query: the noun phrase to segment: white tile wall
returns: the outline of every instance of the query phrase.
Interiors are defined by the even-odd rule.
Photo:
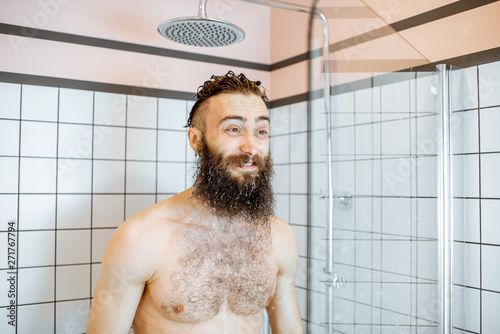
[[[179,163],[158,163],[158,192],[163,193],[177,193],[185,189],[185,178],[186,168],[185,164]]]
[[[471,153],[478,152],[479,148],[478,121],[478,114],[477,110],[469,110],[471,111],[457,112],[452,114],[451,128],[452,146],[453,153]]]
[[[90,91],[61,88],[59,94],[59,121],[62,122],[79,123],[92,124],[93,118],[94,92]]]
[[[68,124],[59,124],[58,143],[58,156],[63,158],[84,159],[88,159],[92,158],[92,153],[93,149],[92,144],[92,125]]]
[[[482,109],[480,112],[480,122],[481,136],[480,140],[481,144],[481,152],[496,152],[500,151],[500,134],[496,125],[500,124],[500,108],[495,108]]]
[[[128,96],[127,113],[127,125],[130,127],[142,127],[155,129],[157,126],[157,110],[158,98],[141,96]]]
[[[102,125],[109,125],[124,126],[126,123],[126,105],[127,107],[126,95],[112,93],[96,92],[94,99],[94,123]]]
[[[186,157],[186,147],[187,137],[186,132],[172,131],[158,131],[158,160],[163,161],[178,162],[185,161]],[[192,151],[190,147],[187,150]],[[194,159],[190,159],[192,160],[187,161],[194,161]]]
[[[459,241],[476,242],[476,243],[480,242],[480,226],[479,213],[480,211],[478,199],[454,199],[454,230],[453,228],[454,235],[454,239]],[[480,214],[483,215],[484,211]]]
[[[296,164],[290,166],[290,193],[297,194],[306,194],[308,190],[307,189],[307,164]]]
[[[275,212],[276,216],[288,222],[291,218],[290,217],[290,195],[285,195],[275,194]]]
[[[500,62],[495,62],[479,66],[479,77],[478,88],[479,92],[480,108],[492,106],[496,106],[500,105],[500,83],[498,79],[500,75]]]
[[[498,172],[500,164],[500,153],[495,153],[491,154],[481,154],[481,196],[488,198],[500,198],[500,175]]]
[[[161,98],[159,99],[158,120],[158,128],[163,129],[182,130],[187,120],[187,112],[191,110],[191,107],[188,108],[186,101],[170,99]]]
[[[20,302],[45,304],[21,306],[18,313],[26,319],[55,319],[58,330],[69,324],[85,328],[89,291],[95,289],[104,247],[117,226],[125,219],[154,203],[182,190],[189,184],[188,170],[195,158],[186,144],[184,125],[191,102],[160,98],[128,97],[118,94],[0,83],[0,125],[2,140],[21,134],[21,150],[27,157],[18,158],[19,147],[2,148],[0,160],[0,193],[2,211],[0,217],[15,215],[18,204],[20,228],[38,230],[20,232],[20,263],[31,268],[20,268]],[[348,158],[334,165],[335,192],[349,191],[356,196],[353,209],[335,212],[336,259],[335,268],[345,274],[350,286],[335,293],[348,299],[336,299],[335,321],[372,321],[382,326],[370,327],[357,326],[356,330],[370,330],[374,333],[390,333],[396,326],[383,326],[386,320],[392,324],[408,324],[408,317],[402,313],[419,311],[423,318],[432,318],[432,312],[424,306],[435,296],[436,286],[428,283],[437,276],[437,243],[424,238],[435,238],[435,157],[409,157],[409,153],[434,154],[436,147],[435,127],[436,117],[424,113],[434,112],[435,100],[430,89],[436,78],[427,76],[409,80],[408,74],[398,74],[407,79],[395,83],[333,97],[331,102],[341,113],[333,115],[336,138],[336,150]],[[475,82],[477,68],[465,69],[460,76],[462,89],[469,91],[456,106],[452,124],[454,153],[471,153],[455,157],[455,194],[463,198],[455,199],[455,235],[457,252],[455,272],[458,293],[455,310],[455,329],[494,334],[499,325],[494,312],[499,306],[497,231],[498,166],[497,131],[490,126],[496,123],[500,109],[493,74],[500,70],[500,63],[479,66],[479,82]],[[311,146],[307,145],[307,123],[306,102],[271,110],[273,153],[280,163],[276,168],[277,214],[292,224],[299,240],[302,268],[307,267],[308,257],[313,267],[309,288],[304,275],[298,277],[301,313],[306,313],[305,300],[309,299],[309,333],[324,333],[325,307],[325,285],[320,282],[325,259],[325,201],[317,195],[325,195],[325,163],[312,163],[325,160],[324,129],[325,115],[321,113],[322,100],[314,100],[312,104]],[[307,232],[307,183],[302,182],[308,166],[311,172],[311,226]],[[22,322],[18,332],[32,333],[29,323]],[[354,327],[350,324],[338,328],[353,333]],[[73,280],[81,280],[77,288],[65,283]],[[474,100],[478,95],[481,109],[476,112]],[[388,154],[403,155],[397,159],[387,159]],[[307,247],[306,233],[310,233],[311,247]],[[309,147],[312,159],[308,162],[305,154]],[[69,301],[57,303],[54,315],[54,299]],[[45,321],[52,331],[55,322]],[[39,141],[38,134],[49,134]],[[17,202],[18,181],[21,193]],[[411,95],[416,92],[424,101]],[[406,310],[397,314],[389,310]],[[377,307],[387,307],[383,313]],[[418,280],[426,284],[413,284]]]
[[[89,160],[73,160],[69,161],[67,160],[62,163],[66,165],[70,165],[70,168],[58,168],[58,183],[57,187],[59,193],[90,193],[92,185],[92,162]]]
[[[127,167],[126,178],[126,193],[155,193],[156,181],[156,163],[152,162],[127,162],[126,167]]]
[[[49,266],[54,265],[55,259],[54,255],[55,251],[54,245],[55,241],[55,235],[53,231],[19,231],[18,241],[19,253],[18,262],[20,267]]]
[[[117,227],[125,220],[124,213],[124,195],[93,195],[93,227]]]
[[[156,161],[156,130],[136,129],[127,129],[127,147],[126,152],[128,160],[145,160]]]
[[[95,193],[123,193],[125,189],[124,181],[125,179],[125,163],[121,161],[94,161],[93,172],[93,189]]]
[[[381,123],[382,143],[382,155],[408,155],[410,151],[410,119],[403,119],[399,120],[384,122]]]
[[[57,200],[58,205],[57,208],[57,228],[90,228],[91,224],[91,212],[92,206],[91,204],[92,198],[90,194],[86,194],[76,195],[73,194],[69,195],[58,195]]]
[[[481,334],[493,334],[497,333],[500,326],[500,317],[498,317],[498,305],[500,305],[500,293],[491,292],[487,291],[482,291],[482,296],[481,300],[482,306],[481,311],[482,329]]]
[[[453,190],[456,197],[479,197],[479,159],[478,155],[457,155],[453,157]]]
[[[155,195],[126,195],[126,219],[128,219],[134,215],[142,211],[155,204]]]
[[[0,118],[4,118],[19,119],[20,115],[21,93],[21,85],[17,84],[4,83],[0,83]]]
[[[21,119],[26,120],[57,121],[58,109],[58,88],[27,85],[23,85],[22,90],[22,98],[21,102],[22,104]]]
[[[478,107],[478,95],[477,72],[477,68],[475,67],[451,71],[451,81],[450,85],[451,93],[451,106],[453,111],[476,108]]]
[[[488,244],[495,244],[500,246],[500,225],[499,221],[500,213],[500,200],[492,200],[482,199],[481,202],[481,241]]]
[[[52,194],[48,195],[27,194],[19,196],[19,230],[33,230],[54,229],[55,227],[56,196]]]
[[[57,134],[57,124],[53,123],[23,121],[21,124],[21,156],[55,157],[57,145],[56,146]]]
[[[19,134],[19,126],[20,122],[13,120],[0,120],[0,143],[9,143],[9,145],[2,144],[0,147],[0,155],[12,155],[14,156],[19,154],[19,140],[18,142]]]
[[[273,160],[275,164],[286,164],[290,163],[290,140],[289,136],[279,136],[271,138],[271,149]]]
[[[119,127],[112,127],[96,126],[94,129],[94,159],[118,159],[123,160],[125,157],[125,128]]]
[[[437,73],[425,72],[427,73],[417,73],[417,79],[410,80],[410,89],[412,90],[416,88],[416,94],[410,93],[411,107],[410,107],[412,111],[416,111],[418,113],[433,113],[437,112],[438,108],[438,98],[437,94],[439,82],[439,78]]]
[[[470,244],[455,242],[454,245],[454,260],[453,267],[454,283],[456,284],[479,288],[481,286],[480,279],[480,267],[481,261],[480,246],[476,244]]]
[[[87,300],[78,300],[80,301],[57,302],[56,305],[56,312],[57,316],[56,327],[56,333],[63,332],[84,333],[86,329],[89,310],[90,308],[90,302]]]
[[[69,266],[61,266],[56,268],[56,275],[58,282],[56,286],[56,300],[67,300],[85,298],[90,298],[90,265],[71,265]]]
[[[54,321],[48,321],[48,319],[54,319],[54,306],[51,304],[40,304],[38,305],[33,305],[21,306],[18,308],[19,314],[19,318],[24,320],[19,322],[17,330],[17,333],[21,334],[29,334],[34,332],[49,333],[53,333],[55,330],[54,325]]]
[[[56,163],[55,159],[29,158],[20,158],[20,193],[54,193],[56,189]]]
[[[481,248],[481,258],[482,288],[487,290],[494,291],[500,294],[500,279],[499,281],[500,273],[500,247],[496,246],[482,245]],[[479,273],[479,267],[478,270]]]
[[[0,220],[4,222],[15,220],[17,221],[16,216],[17,218],[18,206],[18,200],[17,195],[0,195]],[[4,227],[2,230],[6,230],[8,229]]]
[[[185,143],[186,130],[182,127],[186,121],[187,101],[70,89],[0,83],[0,141],[10,145],[0,145],[0,220],[16,219],[19,223],[19,318],[18,333],[85,332],[91,297],[99,276],[102,253],[113,232],[124,220],[174,193],[184,190],[186,183],[187,155],[194,161],[192,153],[188,155]],[[2,232],[0,239],[6,242],[6,233]],[[157,166],[157,154],[163,162]],[[7,333],[1,323],[0,332]]]
[[[57,264],[69,264],[90,263],[90,239],[91,235],[90,230],[59,230],[57,233]]]
[[[49,302],[54,300],[54,267],[42,267],[38,268],[18,269],[18,305],[33,303]]]

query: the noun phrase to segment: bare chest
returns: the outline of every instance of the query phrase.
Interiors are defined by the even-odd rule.
[[[257,313],[267,306],[273,296],[276,282],[276,266],[273,261],[268,236],[257,231],[238,233],[216,233],[200,229],[192,229],[185,232],[179,240],[180,253],[175,266],[164,279],[165,290],[162,294],[161,308],[171,318],[184,322],[196,322],[209,320],[221,312],[228,311],[238,315],[249,315]]]

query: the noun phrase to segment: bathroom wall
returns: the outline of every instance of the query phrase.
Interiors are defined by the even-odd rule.
[[[296,279],[297,292],[302,319],[307,321],[308,293],[307,278],[308,238],[307,228],[308,220],[308,129],[307,102],[300,102],[271,109],[271,151],[275,168],[274,190],[276,197],[276,215],[290,223],[295,232],[299,251],[299,264]],[[304,321],[304,329],[307,325]]]
[[[18,268],[16,291],[18,333],[81,333],[85,331],[89,307],[99,275],[103,250],[115,229],[126,219],[148,207],[190,186],[194,156],[187,143],[186,132],[183,126],[193,101],[20,84],[0,83],[0,219],[1,223],[0,242],[1,248],[7,250],[9,222],[15,222]],[[300,264],[297,277],[297,288],[303,320],[307,316],[307,105],[303,102],[271,109],[272,127],[271,148],[276,168],[275,188],[277,203],[277,215],[291,224],[297,234],[300,256]],[[1,333],[15,333],[15,328],[2,321],[0,328]],[[2,296],[0,308],[5,310],[12,299]],[[0,270],[6,276],[10,270],[3,260]],[[1,286],[8,290],[4,281]]]
[[[148,207],[190,186],[191,182],[191,167],[195,157],[186,143],[186,131],[183,127],[191,101],[107,93],[40,86],[0,83],[0,195],[1,247],[7,252],[8,221],[16,221],[16,239],[18,267],[17,282],[18,327],[16,333],[81,333],[85,331],[90,302],[99,276],[103,250],[115,229],[126,219]],[[15,328],[2,321],[0,327],[1,333],[15,333]],[[0,305],[4,310],[11,300],[4,293]],[[2,277],[8,277],[6,261],[1,262]],[[7,291],[6,283],[2,282],[3,291]]]
[[[432,130],[437,128],[437,97],[430,88],[436,87],[435,76],[430,73],[409,73],[375,75],[372,80],[362,80],[348,86],[336,85],[332,96],[333,186],[334,196],[352,196],[352,206],[346,206],[334,199],[333,234],[334,239],[333,260],[333,272],[345,278],[345,285],[333,287],[333,330],[345,333],[412,333],[418,324],[431,331],[437,326],[438,314],[434,310],[437,293],[437,236],[436,219],[431,212],[436,212],[437,180],[436,140],[432,136]],[[322,273],[326,263],[327,209],[326,154],[325,115],[320,113],[322,106],[318,102],[313,108],[311,127],[311,249],[314,254],[311,258],[311,294],[310,333],[325,333],[327,290],[323,282],[327,277]],[[424,143],[426,151],[422,151]]]
[[[498,333],[500,326],[498,311],[500,307],[500,287],[499,282],[500,268],[500,179],[498,171],[500,170],[500,139],[498,128],[500,121],[500,61],[455,71],[451,76],[452,98],[452,108],[454,112],[452,118],[452,147],[454,154],[454,222],[454,289],[453,293],[454,307],[454,334],[463,333],[472,333],[491,334]]]
[[[334,208],[334,272],[345,277],[346,285],[334,290],[333,311],[334,330],[346,333],[437,333],[439,317],[437,224],[442,224],[437,219],[437,150],[439,143],[439,128],[437,116],[437,74],[428,73],[399,73],[376,77],[370,82],[361,81],[349,86],[334,86],[332,99],[333,173],[334,196],[349,192],[353,197],[352,207],[345,207],[336,200]],[[497,283],[500,267],[499,218],[500,180],[496,172],[500,167],[497,125],[500,119],[500,61],[451,72],[451,87],[453,115],[451,120],[453,151],[454,235],[454,254],[453,319],[454,333],[497,333],[500,325],[495,312],[500,306],[500,290]],[[313,100],[311,109],[309,167],[311,196],[308,261],[310,270],[308,326],[310,333],[325,333],[327,290],[323,283],[326,254],[326,139],[322,100]]]

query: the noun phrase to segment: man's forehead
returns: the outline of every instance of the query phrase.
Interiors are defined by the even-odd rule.
[[[268,110],[264,102],[259,96],[252,94],[248,95],[238,94],[220,94],[210,98],[208,109],[208,115],[218,123],[228,120],[236,120],[245,122],[250,120],[258,122],[265,121],[270,122]]]

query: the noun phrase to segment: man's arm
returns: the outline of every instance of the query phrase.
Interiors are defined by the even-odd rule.
[[[102,270],[93,299],[88,321],[87,334],[111,333],[115,334],[129,333],[136,310],[142,296],[145,285],[154,273],[150,252],[145,229],[141,226],[139,218],[124,223],[114,233],[105,249],[102,262]]]
[[[277,284],[275,294],[271,302],[267,307],[267,311],[269,318],[273,334],[303,334],[303,329],[298,304],[297,296],[295,286],[295,279],[298,263],[298,249],[293,229],[284,221],[277,219],[273,242],[273,247],[278,261],[279,269],[277,279]]]

